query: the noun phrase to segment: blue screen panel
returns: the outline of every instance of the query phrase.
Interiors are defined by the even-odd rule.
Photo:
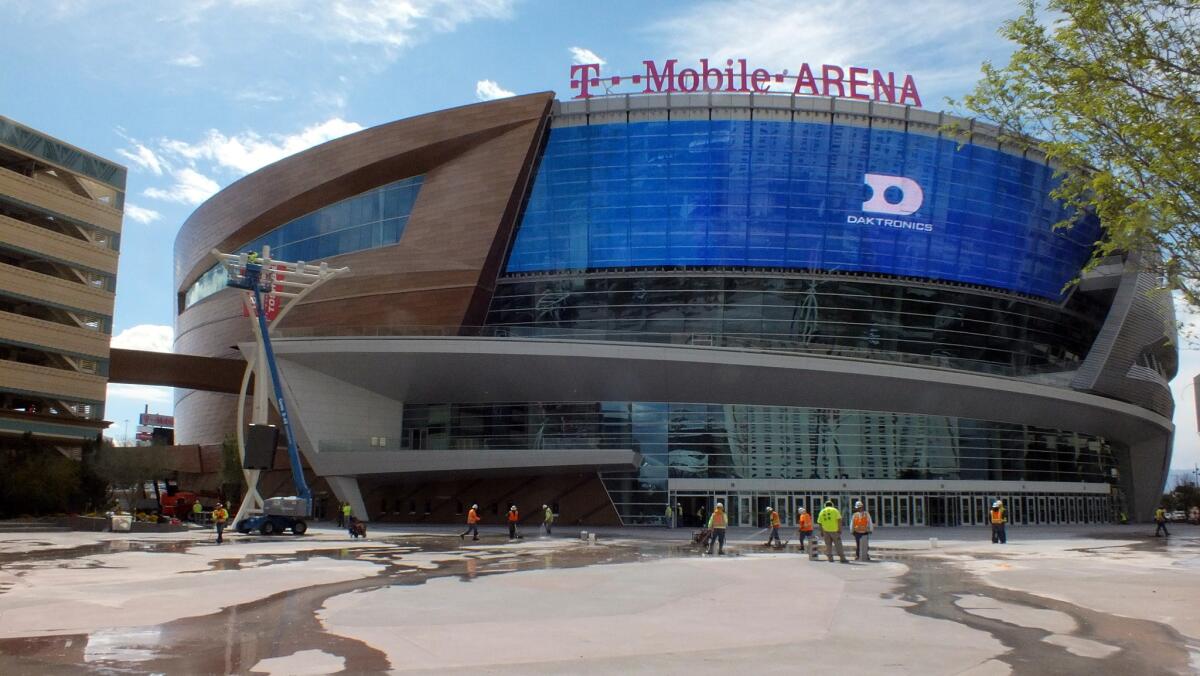
[[[922,135],[853,126],[783,122],[702,120],[578,126],[552,129],[506,270],[513,273],[641,267],[757,267],[881,273],[983,285],[1057,300],[1087,260],[1100,231],[1095,221],[1083,221],[1068,231],[1051,229],[1067,213],[1047,196],[1054,185],[1051,170],[1042,164],[986,148]]]

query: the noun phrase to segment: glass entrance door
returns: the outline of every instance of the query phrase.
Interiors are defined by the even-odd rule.
[[[790,496],[784,495],[776,495],[774,507],[779,514],[782,526],[791,526],[794,522],[794,518],[791,506],[791,500]]]
[[[746,527],[754,525],[754,507],[753,509],[754,501],[753,496],[745,495],[740,495],[736,497],[737,503],[737,509],[736,522],[738,526]]]

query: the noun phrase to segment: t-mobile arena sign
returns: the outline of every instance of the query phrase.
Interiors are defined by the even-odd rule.
[[[725,93],[787,93],[799,95],[829,96],[921,106],[918,90],[911,75],[905,73],[898,84],[896,73],[851,66],[847,68],[822,63],[816,70],[805,62],[794,75],[786,69],[775,74],[764,68],[750,69],[746,59],[726,59],[723,66],[710,64],[709,59],[701,59],[697,68],[677,68],[678,59],[668,59],[660,65],[652,60],[643,60],[644,72],[630,76],[602,76],[600,63],[572,65],[570,71],[570,87],[577,92],[575,99],[587,99],[597,95],[613,93],[613,89],[627,82],[643,88],[640,93],[683,93],[702,92]]]

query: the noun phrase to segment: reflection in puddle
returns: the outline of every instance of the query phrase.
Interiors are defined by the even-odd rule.
[[[381,672],[391,667],[383,653],[354,640],[326,633],[316,618],[316,612],[330,596],[402,585],[416,585],[437,577],[456,577],[465,581],[489,575],[528,570],[577,567],[699,554],[695,549],[677,544],[615,541],[598,546],[561,539],[532,540],[516,546],[502,543],[462,547],[456,538],[437,534],[375,538],[372,547],[347,548],[331,541],[327,549],[238,554],[235,547],[219,553],[225,557],[209,561],[203,569],[177,572],[180,581],[211,572],[256,569],[290,563],[326,559],[368,562],[380,567],[378,575],[341,582],[317,584],[229,607],[217,613],[183,618],[152,627],[106,629],[82,635],[0,640],[0,673],[59,672],[84,665],[122,671],[122,663],[137,673],[243,673],[265,660],[317,650],[344,660],[347,672]],[[117,541],[22,558],[18,567],[102,567],[104,554],[131,551],[184,553],[197,543]],[[114,617],[113,625],[120,624],[123,618]]]
[[[127,662],[143,662],[156,658],[163,630],[159,627],[132,627],[97,631],[88,635],[83,657],[85,662],[92,663]]]

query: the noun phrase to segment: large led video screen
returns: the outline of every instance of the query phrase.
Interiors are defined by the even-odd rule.
[[[1066,213],[1049,195],[1056,182],[1052,170],[1043,163],[996,150],[927,135],[852,125],[738,120],[691,120],[603,124],[552,128],[506,267],[510,273],[647,267],[686,268],[752,268],[877,273],[975,284],[1057,300],[1088,258],[1100,231],[1094,220],[1083,220],[1070,229],[1053,229]]]

